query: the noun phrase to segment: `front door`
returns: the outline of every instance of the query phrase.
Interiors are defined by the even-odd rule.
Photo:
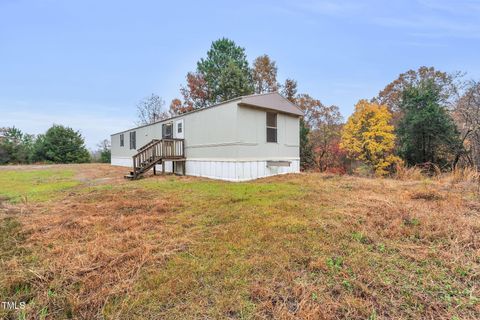
[[[172,139],[173,137],[173,132],[172,128],[173,124],[171,122],[162,125],[162,139]]]

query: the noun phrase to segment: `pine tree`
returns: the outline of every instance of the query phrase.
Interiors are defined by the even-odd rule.
[[[399,124],[397,132],[399,140],[399,153],[406,162],[411,165],[419,164],[427,162],[448,167],[453,160],[454,156],[462,146],[459,139],[459,135],[454,122],[447,109],[442,103],[442,93],[440,87],[433,81],[428,79],[414,86],[410,86],[403,91],[401,102],[399,106],[404,114]]]
[[[43,135],[39,135],[35,143],[34,149],[34,157],[35,161],[44,161],[56,163],[82,163],[90,161],[90,155],[84,144],[84,140],[80,133],[68,127],[58,125],[54,125]]]
[[[224,38],[213,42],[210,49],[207,53],[207,57],[204,59],[202,58],[197,64],[197,72],[203,78],[207,85],[208,93],[206,100],[209,104],[214,104],[244,95],[252,94],[254,92],[253,83],[249,66],[245,53],[245,49],[236,45],[234,41]]]

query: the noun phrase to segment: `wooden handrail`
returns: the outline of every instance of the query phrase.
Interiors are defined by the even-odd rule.
[[[133,156],[133,167],[134,173],[142,173],[144,168],[149,168],[160,160],[177,159],[184,158],[184,139],[162,139],[160,140],[153,140],[141,148],[140,148],[138,153]]]
[[[153,139],[153,140],[149,142],[143,146],[138,149],[137,152],[138,153],[146,149],[152,145],[153,144],[161,140],[157,139]]]

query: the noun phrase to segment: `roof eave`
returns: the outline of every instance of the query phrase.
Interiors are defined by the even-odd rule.
[[[245,106],[259,109],[270,110],[274,112],[292,115],[300,117],[304,116],[302,115],[304,114],[300,112],[302,111],[295,112],[291,112],[275,109],[262,106],[260,106],[243,102],[238,103],[239,106]]]

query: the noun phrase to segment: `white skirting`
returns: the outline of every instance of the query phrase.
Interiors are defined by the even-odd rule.
[[[267,167],[267,160],[235,161],[231,160],[227,161],[203,160],[186,160],[186,173],[187,175],[204,177],[230,181],[245,181],[281,174],[292,173],[296,173],[300,172],[299,159],[294,159],[290,160],[285,160],[290,162],[290,167]]]
[[[133,161],[131,157],[112,157],[111,160],[111,165],[118,166],[120,166],[132,168],[133,164]],[[165,171],[168,172],[172,172],[172,162],[166,160],[165,165]],[[162,168],[162,166],[160,165],[156,165],[157,172],[161,172]]]
[[[130,169],[133,165],[133,162],[132,157],[112,157],[111,160],[111,165],[118,166],[130,167]]]
[[[267,167],[267,160],[223,160],[219,161],[202,159],[203,160],[186,160],[186,175],[196,176],[229,181],[246,181],[275,175],[300,172],[299,159],[283,159],[281,160],[290,162],[290,166]],[[132,162],[131,158],[116,158],[112,157],[111,165],[132,167]],[[165,172],[172,172],[172,161],[165,161]],[[161,164],[157,168],[157,172],[161,172]]]

